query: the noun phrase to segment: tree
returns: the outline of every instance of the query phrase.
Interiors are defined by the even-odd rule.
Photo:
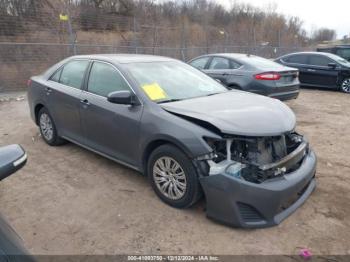
[[[321,42],[334,40],[336,38],[336,34],[335,30],[326,28],[321,28],[316,30],[312,33],[311,40],[314,42]]]

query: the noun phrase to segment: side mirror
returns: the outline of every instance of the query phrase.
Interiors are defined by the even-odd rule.
[[[112,103],[119,104],[130,105],[134,105],[138,104],[137,100],[134,94],[130,91],[124,90],[126,91],[118,91],[112,92],[107,96],[107,100]]]
[[[9,176],[20,169],[24,166],[27,160],[27,156],[25,152],[22,147],[16,144],[15,144],[7,146],[1,147],[0,148],[0,180],[1,180]]]
[[[333,69],[337,67],[337,64],[335,63],[330,63],[329,62],[328,67],[333,68]]]

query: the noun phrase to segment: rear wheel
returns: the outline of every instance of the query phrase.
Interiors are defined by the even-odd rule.
[[[159,147],[153,151],[149,158],[147,171],[153,189],[160,199],[169,205],[178,208],[187,208],[194,204],[201,197],[201,191],[196,171],[190,159],[180,150],[174,146],[167,144]]]
[[[350,93],[350,78],[346,78],[348,79],[344,79],[341,85],[341,91],[345,93]]]
[[[41,108],[38,114],[38,118],[39,128],[41,135],[46,143],[52,146],[57,146],[62,144],[66,141],[64,140],[58,136],[56,127],[54,122],[50,114],[47,109],[44,107],[42,108]]]

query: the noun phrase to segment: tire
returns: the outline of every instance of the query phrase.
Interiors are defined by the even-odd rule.
[[[65,143],[65,140],[64,140],[58,136],[56,127],[54,122],[53,119],[48,111],[44,106],[43,108],[41,108],[38,114],[38,123],[40,132],[43,139],[48,145],[52,146],[56,146],[61,145]]]
[[[347,78],[343,80],[340,87],[340,90],[345,93],[350,93],[350,78]]]
[[[191,161],[183,152],[173,145],[165,144],[155,149],[150,156],[147,165],[147,173],[153,189],[157,195],[162,201],[171,206],[177,208],[188,208],[199,200],[202,194],[201,188],[199,184],[197,173]]]

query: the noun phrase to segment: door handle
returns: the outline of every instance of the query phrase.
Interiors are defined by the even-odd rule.
[[[89,101],[86,99],[82,99],[84,100],[80,100],[81,103],[87,106],[88,105],[90,105]]]
[[[307,69],[308,72],[316,72],[316,70],[314,69]]]
[[[52,90],[50,87],[46,87],[45,90],[47,95],[51,95],[49,94],[53,91]]]

